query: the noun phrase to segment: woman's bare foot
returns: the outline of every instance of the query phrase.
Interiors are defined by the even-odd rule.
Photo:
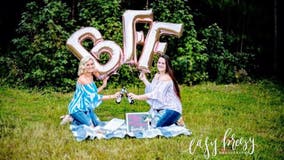
[[[69,123],[73,121],[73,117],[69,115],[64,115],[60,117],[61,120],[60,125],[65,125],[63,124]]]

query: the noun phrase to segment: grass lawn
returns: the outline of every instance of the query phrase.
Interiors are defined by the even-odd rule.
[[[181,86],[183,109],[183,115],[187,128],[191,130],[193,134],[190,136],[180,136],[172,138],[165,138],[161,137],[150,139],[119,138],[106,140],[104,139],[87,140],[82,142],[77,142],[69,129],[69,125],[61,126],[59,117],[67,112],[67,106],[73,94],[73,93],[64,94],[46,91],[41,91],[17,89],[4,87],[0,87],[0,160],[5,159],[9,160],[16,159],[68,159],[72,160],[76,159],[80,160],[109,159],[113,160],[120,159],[155,159],[159,160],[166,159],[259,159],[284,159],[284,86],[265,80],[253,83],[222,85],[217,85],[212,83],[208,83],[189,87],[185,86]],[[134,105],[130,105],[125,98],[121,104],[116,104],[113,100],[104,102],[96,111],[101,120],[107,121],[113,118],[124,118],[125,112],[140,112],[149,110],[148,105],[142,101],[136,101]],[[129,91],[137,93],[143,93],[142,86],[140,89],[136,88],[129,88]],[[104,94],[112,93],[117,90],[107,89]]]

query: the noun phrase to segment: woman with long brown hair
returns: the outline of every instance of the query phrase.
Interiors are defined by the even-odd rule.
[[[132,98],[138,100],[146,100],[151,107],[149,113],[152,115],[151,126],[156,127],[170,126],[175,123],[180,119],[182,112],[182,108],[180,92],[178,84],[174,76],[171,66],[169,58],[167,55],[160,55],[159,60],[158,58],[157,65],[158,73],[156,73],[151,83],[147,79],[145,73],[142,72],[139,77],[143,82],[146,86],[145,90],[145,94],[138,95],[131,93],[127,94]]]

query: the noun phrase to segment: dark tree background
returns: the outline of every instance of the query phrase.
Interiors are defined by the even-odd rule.
[[[234,45],[235,50],[242,52],[243,48],[243,43],[242,39],[246,39],[243,36],[249,37],[251,43],[256,47],[262,48],[259,55],[257,64],[259,65],[258,74],[265,77],[276,77],[279,79],[283,80],[283,71],[281,70],[284,66],[282,61],[283,59],[283,27],[283,11],[281,8],[283,2],[278,0],[268,1],[261,1],[253,0],[249,1],[237,0],[226,1],[200,0],[184,0],[190,7],[194,16],[195,25],[197,30],[216,22],[222,27],[224,33],[235,33],[238,37],[234,37],[240,39],[238,43]],[[7,55],[12,48],[11,41],[14,37],[16,33],[15,31],[21,18],[21,14],[25,8],[25,4],[32,0],[22,0],[18,1],[14,0],[10,0],[0,5],[0,53]],[[147,9],[153,0],[138,1],[134,0],[122,0],[122,7],[128,9]],[[64,0],[67,4],[71,6],[81,0]],[[72,10],[72,16],[76,16],[76,10]]]
[[[0,45],[1,53],[4,53],[8,51],[10,46],[10,42],[11,40],[15,35],[15,30],[20,19],[21,14],[24,8],[25,8],[25,4],[29,1],[27,0],[19,0],[21,1],[13,0],[9,0],[11,1],[6,1],[1,3],[0,8],[0,28],[1,26],[0,34]]]
[[[284,67],[282,62],[283,58],[282,50],[283,52],[283,45],[281,44],[283,40],[283,9],[281,9],[283,2],[278,0],[268,1],[264,1],[252,0],[248,1],[240,0],[224,1],[202,0],[189,0],[188,2],[193,11],[197,14],[194,19],[196,23],[197,28],[211,23],[216,22],[223,28],[225,33],[235,33],[246,36],[252,39],[251,43],[257,47],[259,47],[263,49],[258,59],[258,63],[260,67],[258,71],[262,76],[276,76],[282,79],[283,71],[280,69]],[[241,40],[240,43],[235,45],[237,50],[241,51],[243,45]]]

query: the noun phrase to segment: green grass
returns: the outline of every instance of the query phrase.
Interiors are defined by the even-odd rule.
[[[211,159],[284,159],[284,138],[283,134],[284,128],[284,89],[282,85],[264,80],[254,83],[223,85],[216,85],[212,83],[197,85],[192,87],[182,86],[183,117],[187,126],[193,133],[191,136],[180,136],[172,138],[135,139],[133,138],[101,140],[88,140],[81,142],[77,142],[74,138],[70,130],[68,125],[60,126],[60,116],[67,113],[67,106],[72,96],[72,92],[67,94],[44,91],[27,90],[4,87],[0,87],[0,160],[5,159],[9,160],[14,159],[81,159],[111,159],[113,160],[120,159],[205,159],[206,154]],[[136,112],[147,111],[149,108],[145,102],[137,102],[133,105],[128,104],[124,98],[122,103],[118,105],[113,101],[105,101],[96,111],[101,120],[107,121],[113,118],[124,118],[125,112]],[[225,152],[221,152],[223,148],[223,138],[226,131],[231,131],[228,129],[232,129],[226,142]],[[142,93],[144,89],[130,88],[129,90],[136,93]],[[105,94],[112,93],[116,90],[109,89],[104,91]],[[249,152],[253,154],[245,154]]]

